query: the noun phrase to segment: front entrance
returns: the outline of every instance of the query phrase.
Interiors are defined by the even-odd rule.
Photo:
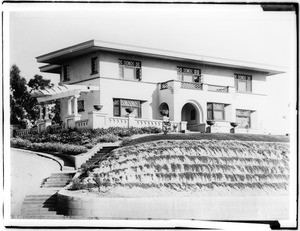
[[[194,131],[200,131],[199,124],[200,126],[200,114],[197,108],[191,103],[186,103],[183,107],[181,113],[181,121],[187,121],[187,130]]]

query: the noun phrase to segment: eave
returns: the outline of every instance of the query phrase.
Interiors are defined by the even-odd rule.
[[[61,65],[51,64],[49,65],[47,65],[40,67],[39,68],[41,72],[52,73],[56,74],[60,74],[61,72]]]
[[[197,63],[204,65],[209,65],[226,67],[230,68],[251,70],[255,71],[264,72],[268,75],[273,75],[282,73],[286,72],[286,67],[274,66],[263,64],[247,62],[203,56],[192,54],[183,53],[170,51],[166,50],[145,48],[145,47],[132,46],[121,44],[111,43],[93,40],[92,40],[69,47],[53,52],[40,56],[36,58],[38,62],[53,64],[62,64],[66,60],[78,56],[91,53],[97,51],[106,51],[115,52],[133,55],[151,57],[172,60]]]

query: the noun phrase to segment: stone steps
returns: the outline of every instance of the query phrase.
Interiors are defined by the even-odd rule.
[[[109,147],[104,147],[102,148],[96,153],[85,162],[85,164],[90,165],[96,164],[98,162],[107,154],[116,148],[118,147],[116,146],[107,146]]]
[[[57,214],[57,197],[56,193],[54,194],[39,194],[27,195],[24,200],[21,211],[21,217],[25,219],[63,219],[64,216],[62,215]]]
[[[72,179],[75,173],[52,173],[50,177],[44,181],[44,182],[41,187],[44,188],[49,188],[53,187],[55,188],[57,187],[62,188],[66,186]]]

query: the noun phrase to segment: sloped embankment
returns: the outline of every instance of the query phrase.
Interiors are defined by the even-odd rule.
[[[289,144],[277,142],[265,142],[222,140],[199,140],[197,141],[165,140],[138,144],[125,147],[114,150],[108,158],[101,162],[98,168],[94,169],[94,173],[99,173],[102,179],[109,179],[114,187],[114,191],[118,189],[146,189],[161,190],[171,192],[197,192],[212,189],[238,190],[251,189],[266,191],[287,191],[289,178]],[[92,182],[93,173],[84,180]]]

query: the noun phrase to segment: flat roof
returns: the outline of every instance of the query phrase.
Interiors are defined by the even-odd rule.
[[[220,66],[234,68],[251,70],[256,71],[265,72],[269,75],[279,74],[286,72],[286,67],[268,65],[264,64],[248,62],[204,56],[192,54],[176,52],[167,50],[149,48],[130,45],[121,44],[106,42],[95,40],[91,40],[86,42],[75,45],[36,57],[37,62],[44,63],[49,63],[50,65],[45,66],[41,67],[41,71],[47,71],[51,72],[51,68],[55,69],[58,67],[52,65],[58,65],[63,63],[67,59],[81,55],[90,53],[96,51],[110,51],[143,56],[150,57],[165,59],[169,59],[181,61],[193,62],[208,65]]]

